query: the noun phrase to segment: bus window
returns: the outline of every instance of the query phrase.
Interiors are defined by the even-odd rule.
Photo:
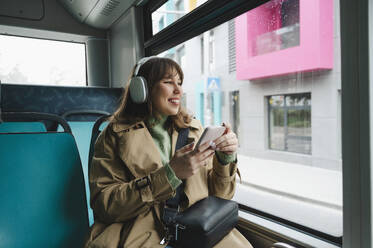
[[[341,134],[340,100],[339,96],[341,76],[340,34],[332,29],[339,23],[339,16],[333,17],[339,10],[332,0],[318,1],[321,5],[317,7],[313,1],[291,0],[272,0],[235,18],[194,37],[176,46],[184,48],[184,57],[182,67],[185,76],[184,91],[188,99],[187,106],[205,126],[219,125],[223,122],[230,122],[240,141],[238,161],[243,183],[237,185],[238,189],[235,198],[243,208],[298,227],[337,243],[341,241],[342,234],[342,181]],[[308,16],[323,16],[323,27],[313,26]],[[177,49],[171,48],[158,55],[177,58]],[[314,31],[324,43],[315,45],[315,41],[306,40]],[[320,54],[323,65],[314,60],[315,54]],[[303,16],[301,8],[305,8],[314,11]]]
[[[193,0],[189,1],[179,0],[168,0],[161,6],[157,10],[152,13],[152,23],[153,35],[157,33],[165,28],[182,17],[207,1],[208,0]]]
[[[75,86],[87,86],[86,73],[86,66],[85,45],[78,43],[56,41],[4,35],[0,35],[0,79],[2,83],[17,84],[33,84]]]

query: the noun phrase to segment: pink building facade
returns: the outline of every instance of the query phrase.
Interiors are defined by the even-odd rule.
[[[269,2],[236,18],[235,29],[236,27],[236,59],[237,79],[244,80],[262,78],[299,72],[319,70],[327,70],[333,68],[333,0],[296,0],[298,4],[294,5],[290,8],[283,4],[284,0],[278,0]],[[297,6],[296,10],[293,6]]]

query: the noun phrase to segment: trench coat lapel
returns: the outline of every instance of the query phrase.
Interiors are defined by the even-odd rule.
[[[141,122],[131,126],[122,125],[115,128],[119,133],[119,148],[120,156],[131,172],[136,178],[143,177],[160,168],[163,166],[159,152],[159,151],[155,144],[151,135],[143,122]]]

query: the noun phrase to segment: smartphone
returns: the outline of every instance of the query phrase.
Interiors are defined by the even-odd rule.
[[[220,126],[209,126],[207,127],[206,127],[200,138],[195,147],[196,150],[200,145],[201,145],[207,142],[213,141],[223,135],[226,129],[226,127]]]

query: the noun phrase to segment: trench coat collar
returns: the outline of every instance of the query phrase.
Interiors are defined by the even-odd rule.
[[[128,131],[133,128],[137,129],[138,128],[146,127],[145,123],[142,121],[137,121],[139,122],[131,123],[121,123],[117,122],[113,123],[113,131],[117,133],[123,131]]]
[[[143,121],[138,122],[129,124],[125,123],[113,123],[113,131],[117,133],[119,138],[119,148],[120,152],[119,155],[133,175],[137,178],[140,178],[148,175],[152,172],[162,167],[163,166],[160,154],[158,149],[151,135]]]
[[[117,133],[122,133],[118,136],[120,137],[121,157],[128,167],[132,174],[136,177],[143,177],[163,166],[159,151],[148,129],[143,121],[129,124],[125,123],[113,123],[113,131]],[[175,151],[178,132],[175,128],[171,136],[172,148],[171,146],[172,156]],[[188,125],[190,129],[198,129],[198,121],[193,119]],[[190,131],[188,139],[189,142],[197,139]]]

